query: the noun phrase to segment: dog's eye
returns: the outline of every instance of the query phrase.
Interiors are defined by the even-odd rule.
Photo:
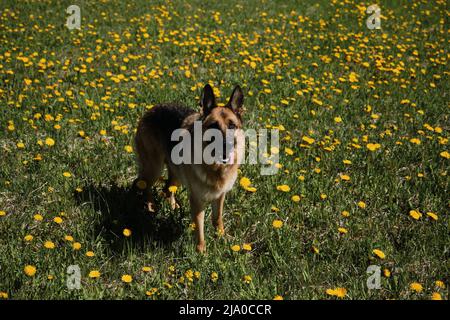
[[[229,122],[228,129],[230,129],[231,130],[236,128],[236,125],[235,124],[231,122],[230,124]]]

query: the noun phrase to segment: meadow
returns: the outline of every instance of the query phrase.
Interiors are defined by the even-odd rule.
[[[374,3],[354,1],[158,1],[110,1],[2,0],[0,10],[0,299],[19,299],[448,299],[450,267],[449,172],[449,10],[447,1],[379,1],[381,29],[368,28],[366,8]],[[262,176],[258,165],[243,164],[237,182],[225,201],[225,235],[217,237],[210,222],[208,208],[206,223],[207,254],[196,254],[186,189],[181,188],[175,193],[182,208],[172,211],[159,195],[162,183],[154,191],[161,209],[154,215],[144,211],[140,194],[131,188],[137,173],[133,142],[137,121],[144,112],[160,102],[177,101],[197,109],[201,88],[210,82],[220,102],[225,103],[236,83],[242,86],[245,96],[245,128],[280,129],[279,170],[276,175]],[[81,28],[70,30],[66,24],[68,6],[77,4],[81,10]],[[380,287],[367,288],[368,266],[380,271]],[[79,269],[82,280],[78,290],[66,285]]]

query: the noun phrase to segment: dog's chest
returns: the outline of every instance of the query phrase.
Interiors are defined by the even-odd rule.
[[[212,173],[204,170],[201,166],[194,166],[192,172],[195,176],[195,180],[191,181],[191,192],[195,192],[201,194],[202,198],[206,201],[210,201],[214,200],[218,198],[224,193],[229,192],[232,188],[236,180],[237,176],[237,170],[232,170],[224,175],[220,175],[216,173]]]

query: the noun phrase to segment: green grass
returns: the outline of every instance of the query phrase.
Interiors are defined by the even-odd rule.
[[[448,147],[449,128],[448,11],[445,1],[380,1],[382,30],[368,30],[364,3],[318,1],[219,1],[215,2],[195,1],[134,1],[6,1],[0,3],[0,211],[0,291],[15,299],[244,299],[271,299],[278,294],[287,299],[333,299],[325,290],[341,287],[347,289],[346,299],[430,299],[434,291],[447,300],[450,270]],[[157,216],[142,212],[139,196],[129,189],[136,176],[135,154],[124,151],[132,143],[137,121],[146,109],[160,102],[177,101],[197,108],[201,88],[208,82],[221,92],[219,100],[224,103],[236,83],[245,91],[245,126],[256,129],[282,125],[280,161],[283,167],[275,176],[260,176],[260,166],[242,165],[239,177],[248,177],[257,191],[250,194],[237,183],[226,199],[225,218],[226,237],[215,239],[207,210],[207,255],[195,254],[186,189],[177,191],[183,209],[172,212],[163,201]],[[390,277],[382,276],[380,290],[367,290],[367,266],[376,265],[391,272]],[[80,31],[65,28],[66,8],[73,3],[81,6],[82,22]],[[67,290],[67,266],[79,265],[82,275],[81,290]],[[231,245],[251,244],[251,251],[232,252]],[[26,265],[36,266],[37,272],[32,278],[23,273]],[[416,281],[423,286],[423,292],[414,292],[409,286]],[[91,270],[100,270],[101,276],[94,280],[87,276]],[[67,234],[82,245],[80,250],[74,250]],[[368,142],[381,144],[373,153],[367,147]],[[277,185],[290,185],[290,192],[277,191]],[[410,216],[411,209],[423,214],[417,221]],[[271,225],[276,218],[284,222],[279,230]],[[387,257],[379,259],[372,250],[381,249]],[[125,273],[133,276],[131,284],[120,279]],[[55,249],[44,248],[44,241],[53,241]],[[121,234],[124,227],[132,231],[130,238]],[[315,139],[311,145],[302,140],[303,136]],[[149,298],[145,293],[153,288],[159,289]],[[426,212],[437,213],[438,220],[431,219]],[[298,203],[291,200],[293,194],[302,196]],[[53,147],[45,144],[47,137],[55,141]],[[142,272],[144,265],[153,267],[152,272]],[[437,280],[445,282],[445,289],[435,285]],[[243,281],[245,275],[252,276],[250,284]],[[86,251],[94,251],[95,257],[86,257]],[[210,279],[213,272],[218,274],[217,282]],[[25,235],[33,235],[32,241],[24,241]],[[341,179],[342,173],[350,177],[349,182]],[[191,280],[189,270],[199,273]],[[285,148],[293,149],[293,155],[286,154]],[[43,221],[33,219],[39,212]],[[52,220],[61,216],[61,225]],[[341,226],[349,232],[339,233]]]

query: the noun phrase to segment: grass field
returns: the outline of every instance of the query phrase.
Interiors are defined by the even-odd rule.
[[[378,1],[381,11],[381,29],[369,29],[366,25],[368,3],[356,1],[178,1],[3,1],[0,5],[0,299],[274,299],[448,299],[450,267],[449,172],[449,11],[446,1]],[[137,170],[133,145],[136,123],[145,110],[160,102],[179,101],[197,109],[201,88],[209,81],[224,104],[235,84],[243,86],[246,128],[280,128],[280,169],[276,175],[262,176],[257,165],[242,165],[237,183],[225,201],[225,236],[216,239],[210,220],[206,219],[207,255],[196,254],[186,189],[176,191],[183,208],[172,212],[162,198],[158,214],[144,213],[139,195],[130,189]],[[68,30],[66,8],[74,3],[81,8],[81,30]],[[381,288],[368,290],[366,269],[372,264],[381,268]],[[81,272],[81,289],[69,291],[67,267],[78,264]],[[247,191],[238,181],[247,177],[257,192]]]

